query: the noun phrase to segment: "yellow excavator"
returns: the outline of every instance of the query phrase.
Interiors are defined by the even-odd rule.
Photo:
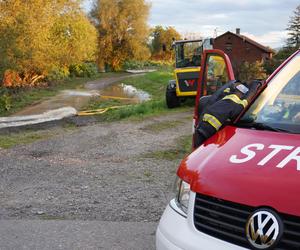
[[[166,91],[166,103],[168,108],[174,108],[180,106],[180,103],[184,101],[186,98],[195,97],[197,92],[197,87],[200,74],[201,64],[201,56],[204,50],[211,49],[213,48],[213,39],[198,39],[196,40],[185,40],[173,41],[172,47],[175,52],[175,64],[174,75],[175,79],[169,81]]]

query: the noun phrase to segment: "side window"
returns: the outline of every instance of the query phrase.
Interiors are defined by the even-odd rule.
[[[207,57],[206,76],[204,90],[206,90],[206,94],[209,95],[213,94],[214,92],[228,82],[229,78],[228,76],[227,69],[225,61],[222,56],[216,55],[209,55],[208,59]]]

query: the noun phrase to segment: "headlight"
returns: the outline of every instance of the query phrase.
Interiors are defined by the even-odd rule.
[[[169,83],[169,85],[171,89],[176,88],[176,80],[170,80]]]
[[[176,202],[179,208],[186,214],[187,214],[189,201],[190,193],[190,185],[184,181],[178,178],[176,181],[175,185],[176,195]]]

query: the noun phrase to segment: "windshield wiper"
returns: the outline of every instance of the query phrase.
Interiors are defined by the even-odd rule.
[[[290,131],[280,128],[278,128],[268,125],[264,123],[254,122],[244,122],[240,121],[240,122],[236,124],[237,126],[247,128],[251,128],[259,130],[266,130],[278,132],[285,132],[290,133]]]

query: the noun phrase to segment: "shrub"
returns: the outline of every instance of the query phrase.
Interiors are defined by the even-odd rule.
[[[84,75],[83,71],[80,64],[74,64],[70,65],[69,69],[71,77],[83,77]]]
[[[22,84],[22,80],[17,72],[13,70],[6,70],[4,73],[3,80],[2,82],[4,87],[20,87]]]
[[[69,69],[65,67],[59,68],[60,67],[55,67],[51,69],[47,76],[47,81],[51,82],[55,82],[63,80],[69,77],[70,75]]]
[[[92,77],[96,75],[97,75],[98,71],[96,64],[92,63],[83,63],[79,64],[74,64],[70,65],[69,70],[71,76],[74,77]]]
[[[2,112],[10,110],[12,102],[11,97],[9,94],[8,90],[4,88],[1,88],[0,91],[0,112]]]
[[[269,75],[273,73],[277,68],[279,66],[290,56],[296,51],[296,48],[292,47],[283,47],[274,55],[272,59],[265,62],[263,66],[266,71],[267,74]]]
[[[126,70],[130,70],[128,69],[132,70],[143,69],[144,65],[143,62],[139,62],[134,60],[127,60],[129,61],[125,61],[123,65],[123,69]]]
[[[264,69],[265,69],[266,73],[268,76],[272,74],[282,62],[282,61],[271,59],[272,60],[265,61],[263,65]]]
[[[264,68],[263,67],[262,63],[261,63],[257,61],[257,62],[254,63],[244,62],[240,67],[237,75],[239,80],[244,81],[249,81],[255,79],[265,79],[266,77],[266,73]]]

